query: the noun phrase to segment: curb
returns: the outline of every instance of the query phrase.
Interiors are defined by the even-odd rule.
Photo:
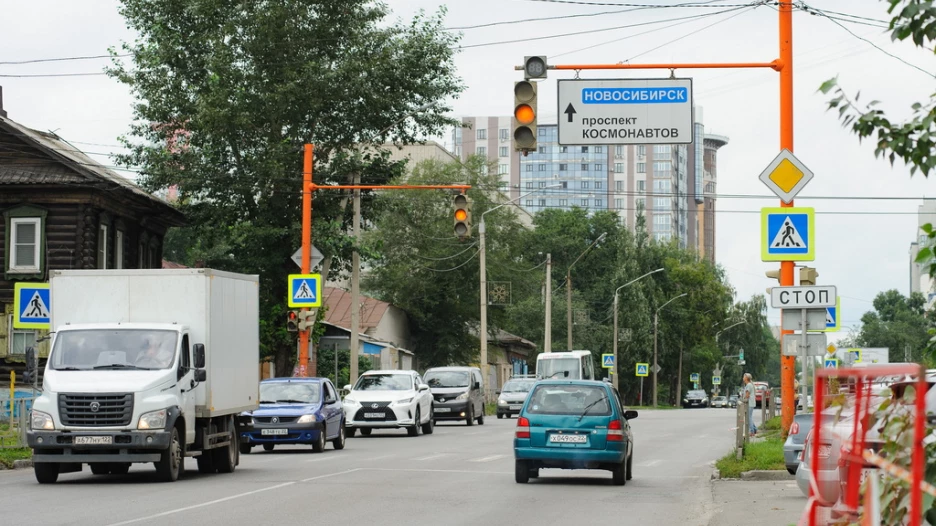
[[[711,476],[711,480],[716,480],[721,479],[721,477],[720,470],[716,469],[714,469],[712,474]]]
[[[751,470],[753,471],[741,472],[741,480],[750,481],[776,481],[795,480],[795,476],[791,475],[785,470]]]

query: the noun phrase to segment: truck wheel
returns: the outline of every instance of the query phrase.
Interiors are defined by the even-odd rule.
[[[89,465],[91,472],[95,475],[105,475],[110,473],[110,465],[105,463],[93,463]]]
[[[342,421],[340,428],[338,437],[333,440],[332,443],[335,450],[340,450],[344,449],[345,445],[346,437],[346,433],[344,424]]]
[[[207,474],[214,473],[217,471],[216,467],[214,463],[213,451],[210,450],[202,452],[202,454],[196,457],[196,461],[199,473]]]
[[[170,443],[168,449],[162,452],[160,460],[156,464],[157,475],[159,480],[163,482],[173,482],[177,480],[181,471],[183,470],[183,464],[182,447],[177,428],[173,427],[171,433]]]
[[[59,465],[55,463],[36,463],[34,466],[35,477],[40,484],[50,484],[56,482],[59,474]]]
[[[238,445],[237,444],[237,435],[235,431],[233,419],[227,418],[226,423],[229,443],[227,447],[217,448],[211,452],[214,454],[214,463],[219,473],[232,473],[235,469],[237,462]]]

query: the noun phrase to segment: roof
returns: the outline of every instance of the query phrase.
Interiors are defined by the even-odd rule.
[[[324,321],[348,330],[351,326],[351,294],[345,290],[333,287],[324,287],[324,299],[323,303],[327,308]],[[391,305],[388,303],[360,294],[361,309],[360,328],[364,330],[377,327],[385,313]]]
[[[183,265],[163,259],[162,262],[161,268],[166,269],[183,269],[190,268]]]
[[[324,378],[316,377],[277,377],[273,378],[269,378],[261,380],[261,383],[291,382],[312,382],[319,383],[324,380]]]
[[[0,115],[0,131],[5,131],[15,136],[25,145],[38,149],[50,162],[37,161],[34,165],[0,165],[0,185],[27,184],[74,184],[105,183],[115,185],[159,208],[162,218],[172,226],[181,226],[185,224],[184,216],[168,202],[151,194],[133,182],[102,165],[54,133],[43,132],[31,129]]]

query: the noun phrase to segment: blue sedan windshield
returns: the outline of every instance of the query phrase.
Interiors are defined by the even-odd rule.
[[[307,382],[269,382],[260,384],[260,403],[292,403],[315,404],[321,400],[321,386],[319,383]]]

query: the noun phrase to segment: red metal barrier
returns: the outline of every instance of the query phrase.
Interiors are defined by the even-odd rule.
[[[820,436],[822,432],[822,413],[827,405],[825,398],[830,378],[855,379],[855,411],[845,490],[843,501],[847,507],[854,510],[858,508],[860,499],[860,479],[865,459],[865,436],[868,430],[871,395],[871,380],[878,377],[908,375],[916,377],[915,414],[912,457],[909,526],[920,526],[922,518],[922,487],[925,463],[924,441],[925,425],[925,398],[927,387],[925,367],[917,364],[881,364],[860,368],[817,368],[814,398],[814,410],[813,438],[810,444],[811,454],[810,468],[812,481],[818,481]],[[801,523],[816,526],[820,498],[815,484],[810,484],[810,496]]]

